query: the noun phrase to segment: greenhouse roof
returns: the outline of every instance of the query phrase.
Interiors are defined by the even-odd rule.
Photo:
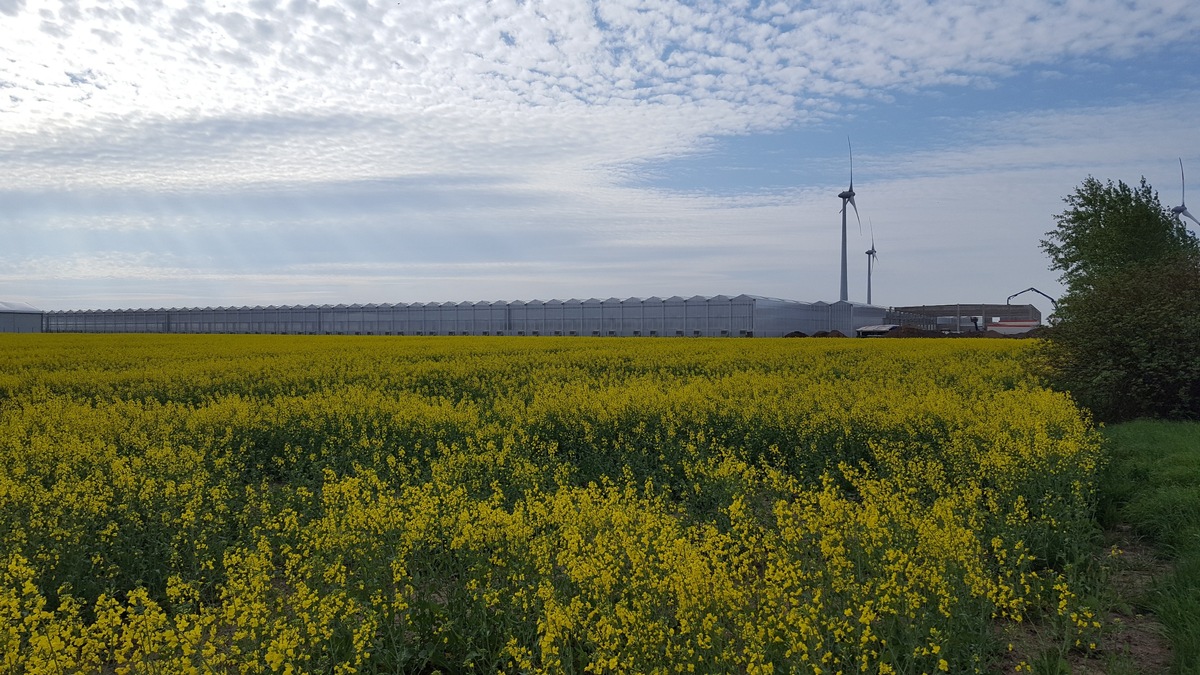
[[[17,313],[41,313],[41,310],[25,303],[12,301],[6,301],[0,300],[0,312]]]

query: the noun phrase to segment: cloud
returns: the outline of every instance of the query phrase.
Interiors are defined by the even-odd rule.
[[[818,0],[812,3],[627,0],[376,2],[18,2],[0,2],[0,177],[6,284],[106,281],[105,291],[127,297],[139,282],[181,280],[169,293],[243,295],[254,285],[268,295],[364,293],[433,299],[485,298],[501,286],[513,295],[584,294],[603,286],[613,294],[755,292],[806,298],[822,297],[836,260],[836,187],[824,184],[845,172],[841,147],[828,162],[805,141],[794,151],[821,171],[809,188],[712,191],[646,186],[666,161],[716,155],[719,139],[832,128],[915,93],[998,88],[1028,70],[1065,80],[1089,67],[1099,73],[1188,42],[1200,18],[1200,4],[1176,0],[958,3],[947,0]],[[1159,182],[1154,157],[1184,155],[1194,127],[1185,78],[1179,92],[1159,98],[940,120],[936,138],[895,140],[896,151],[874,152],[855,138],[859,204],[876,218],[884,280],[899,253],[939,250],[947,273],[969,275],[1004,237],[1035,242],[1062,195],[1081,179],[1079,166],[1106,175],[1140,169]],[[916,270],[893,291],[931,298],[948,287]],[[1175,185],[1166,165],[1160,185]]]
[[[886,100],[888,93],[942,85],[984,84],[1028,63],[1052,64],[1064,58],[1127,54],[1185,38],[1184,26],[1200,24],[1200,5],[1164,1],[1135,5],[1113,0],[1050,6],[1038,1],[976,5],[951,2],[818,2],[795,8],[784,3],[516,1],[486,3],[452,0],[438,3],[165,3],[124,6],[87,1],[20,11],[6,25],[0,76],[8,100],[0,99],[0,178],[5,185],[31,188],[154,187],[176,190],[247,183],[352,180],[456,173],[516,176],[539,188],[580,178],[586,185],[633,163],[690,153],[713,137],[763,132],[830,118],[858,100]]]
[[[1006,75],[1016,66],[1082,55],[1128,55],[1156,44],[1184,39],[1200,19],[1200,10],[1185,2],[1129,3],[1111,0],[1053,6],[1034,0],[977,5],[952,2],[816,2],[801,7],[704,1],[691,5],[670,1],[594,3],[578,0],[478,3],[464,0],[434,3],[230,3],[226,10],[198,3],[114,7],[100,2],[18,13],[6,49],[13,59],[1,76],[32,96],[9,108],[5,127],[30,129],[54,121],[65,126],[107,117],[296,115],[352,110],[368,116],[443,112],[446,108],[469,109],[493,123],[514,111],[550,106],[560,112],[599,107],[693,107],[710,126],[705,133],[725,133],[749,126],[759,129],[791,120],[800,100],[867,96],[874,90],[962,83]],[[67,73],[92,72],[85,82],[73,81]],[[722,113],[711,118],[702,113],[712,106]]]
[[[10,16],[16,16],[23,8],[25,4],[25,0],[0,0],[0,14],[4,14]]]
[[[1022,170],[1064,169],[1075,170],[1078,166],[1097,174],[1119,174],[1125,181],[1135,181],[1141,175],[1158,177],[1158,157],[1167,160],[1178,155],[1194,152],[1195,116],[1190,97],[1172,92],[1153,102],[1116,102],[1111,105],[1029,110],[1003,113],[982,113],[946,122],[941,146],[906,153],[877,164],[867,156],[860,163],[863,167],[882,174],[910,173],[915,169],[928,176]],[[1137,174],[1129,177],[1130,166]]]

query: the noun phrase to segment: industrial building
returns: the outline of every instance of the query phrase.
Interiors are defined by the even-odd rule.
[[[849,336],[862,325],[924,321],[923,317],[901,315],[885,308],[847,302],[811,303],[749,295],[589,299],[348,305],[92,310],[53,311],[44,313],[40,330],[53,333],[217,333],[345,335],[610,336],[637,337],[778,337],[797,332],[808,334],[835,330]]]
[[[30,305],[18,302],[8,302],[0,300],[0,332],[7,333],[34,333],[43,331],[43,313]]]
[[[931,329],[947,333],[959,333],[977,331],[993,331],[1005,334],[1018,334],[1026,332],[1041,325],[1041,313],[1034,305],[966,304],[943,304],[901,307],[895,309],[905,314],[926,317],[934,322]]]
[[[902,325],[951,333],[985,329],[1014,334],[1040,325],[1041,313],[1031,305],[960,304],[887,308],[850,302],[804,302],[750,295],[708,296],[511,301],[330,305],[40,311],[24,303],[0,302],[0,332],[101,333],[166,333],[450,336],[455,335],[499,336],[742,337],[779,337],[795,333],[812,334],[837,331],[851,337],[867,326]]]

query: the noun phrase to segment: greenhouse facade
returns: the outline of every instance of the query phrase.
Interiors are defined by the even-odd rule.
[[[517,336],[726,337],[779,337],[795,332],[811,333],[836,330],[850,336],[860,326],[883,323],[892,316],[888,309],[854,303],[811,303],[749,295],[589,299],[440,303],[324,305],[51,311],[43,314],[42,330],[54,333],[200,333],[429,336],[440,335]]]
[[[42,331],[43,323],[43,312],[25,303],[0,300],[0,332],[9,333],[34,333]]]

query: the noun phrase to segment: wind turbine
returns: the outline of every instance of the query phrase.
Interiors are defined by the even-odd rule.
[[[838,198],[842,199],[841,258],[840,300],[844,302],[848,301],[847,252],[847,203],[854,208],[861,233],[861,222],[854,199],[855,193],[853,187],[853,169],[852,148],[849,137],[847,138],[850,162],[850,184],[848,189],[838,194]]]
[[[1187,209],[1185,202],[1185,189],[1186,189],[1182,159],[1179,159],[1181,170],[1181,205],[1171,208],[1171,212],[1182,222],[1182,218],[1186,216],[1188,218],[1200,225],[1200,223]]]
[[[876,250],[873,238],[873,222],[869,219],[871,235],[871,248],[865,252],[868,258],[867,290],[866,301],[868,305],[872,305],[872,276],[873,262],[877,260]]]

